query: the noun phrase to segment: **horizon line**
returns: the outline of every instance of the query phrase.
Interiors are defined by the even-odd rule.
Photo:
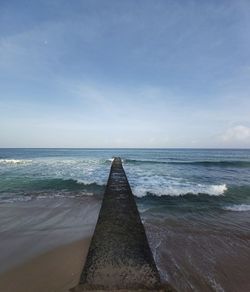
[[[242,148],[236,147],[0,147],[0,149],[68,149],[83,150],[87,150],[91,149],[92,150],[102,150],[125,149],[140,150],[144,149],[155,150],[169,150],[173,149],[198,150],[250,150],[250,147],[246,148],[247,147]]]

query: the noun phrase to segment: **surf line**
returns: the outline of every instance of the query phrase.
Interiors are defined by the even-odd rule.
[[[70,290],[73,292],[100,290],[109,291],[125,290],[134,291],[174,291],[168,283],[162,283],[147,239],[144,227],[141,221],[140,217],[131,189],[120,158],[116,156],[112,163],[110,172],[101,208],[84,267],[80,279],[79,284]]]

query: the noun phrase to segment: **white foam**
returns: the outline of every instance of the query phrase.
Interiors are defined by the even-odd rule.
[[[143,186],[139,186],[134,188],[134,194],[138,197],[142,197],[147,195],[147,193],[151,193],[158,196],[179,196],[188,194],[192,194],[196,195],[201,194],[207,194],[213,196],[219,196],[224,195],[224,193],[227,189],[227,188],[226,184],[216,185],[210,185],[196,184],[198,185],[190,184],[183,185],[173,184],[167,185],[157,184],[159,185]]]
[[[223,184],[219,185],[212,185],[208,187],[208,194],[217,195],[215,196],[222,195],[223,195],[226,190],[227,192],[227,188],[226,184]]]
[[[3,164],[23,164],[28,163],[33,161],[31,160],[27,160],[11,159],[0,159],[0,163]]]
[[[225,210],[234,211],[250,211],[250,204],[235,204],[233,205],[224,207]]]
[[[1,197],[0,202],[3,203],[7,203],[22,202],[26,202],[32,200],[32,197],[28,196],[14,196],[16,197],[2,198]]]
[[[111,158],[107,159],[107,161],[112,162],[114,161],[114,158]],[[122,164],[124,162],[123,158],[122,160],[121,158]]]

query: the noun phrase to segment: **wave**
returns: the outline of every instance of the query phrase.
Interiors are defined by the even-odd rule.
[[[26,164],[32,162],[32,160],[28,160],[16,159],[0,159],[0,164],[4,164],[6,165],[11,164],[9,165],[14,164]]]
[[[111,164],[114,160],[114,156],[113,158],[106,159],[105,162],[106,163],[110,164],[111,161]],[[121,160],[123,164],[126,160],[125,159],[121,159]]]
[[[139,198],[144,197],[149,195],[154,196],[162,197],[163,196],[173,196],[171,197],[190,195],[201,195],[203,194],[211,196],[222,196],[227,190],[228,189],[226,184],[214,185],[206,185],[199,184],[195,185],[177,186],[159,187],[150,189],[151,188],[135,187],[134,190],[134,195]]]
[[[250,204],[235,204],[230,206],[226,206],[222,209],[226,210],[231,211],[250,211]]]
[[[226,211],[243,212],[250,211],[249,197],[250,191],[250,186],[229,186],[225,192],[221,195],[214,195],[202,193],[189,193],[177,195],[161,195],[149,192],[144,196],[136,198],[141,212],[148,212],[150,213],[161,212],[165,214],[167,210],[173,212],[188,212],[195,213],[195,216],[203,216],[204,212],[209,212],[210,215],[213,216],[219,212]],[[222,184],[221,186],[221,192],[223,189]]]
[[[76,190],[89,189],[98,190],[103,188],[105,186],[100,185],[95,182],[86,183],[86,182],[78,180],[70,179],[63,179],[57,178],[55,179],[47,179],[31,181],[31,185],[36,187],[40,189],[59,189]]]
[[[28,201],[33,199],[56,198],[72,198],[92,195],[97,196],[103,195],[105,189],[105,185],[100,185],[94,182],[92,183],[84,183],[84,182],[71,179],[51,179],[29,180],[25,180],[19,181],[13,186],[9,189],[1,190],[0,195],[0,203],[7,203],[23,201]]]
[[[77,191],[88,191],[96,193],[103,192],[105,186],[99,184],[95,182],[86,182],[78,180],[70,179],[53,178],[37,179],[28,178],[22,177],[24,178],[16,178],[8,182],[7,186],[1,188],[1,192],[5,192],[14,191],[16,192],[21,191],[30,192],[28,191],[50,190],[54,190],[54,191],[58,190]]]
[[[173,161],[172,159],[168,161],[150,160],[130,159],[125,159],[124,161],[125,163],[138,164],[161,164],[180,165],[197,165],[210,167],[208,166],[228,167],[250,167],[250,161],[212,161],[208,160],[200,161],[179,161],[177,160]]]

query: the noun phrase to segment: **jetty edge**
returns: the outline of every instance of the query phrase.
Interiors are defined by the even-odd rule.
[[[70,290],[75,292],[86,291],[176,291],[166,283],[162,284],[160,278],[146,235],[133,195],[120,158],[116,156],[112,163],[110,172],[101,208],[84,267],[83,268],[79,284]]]

